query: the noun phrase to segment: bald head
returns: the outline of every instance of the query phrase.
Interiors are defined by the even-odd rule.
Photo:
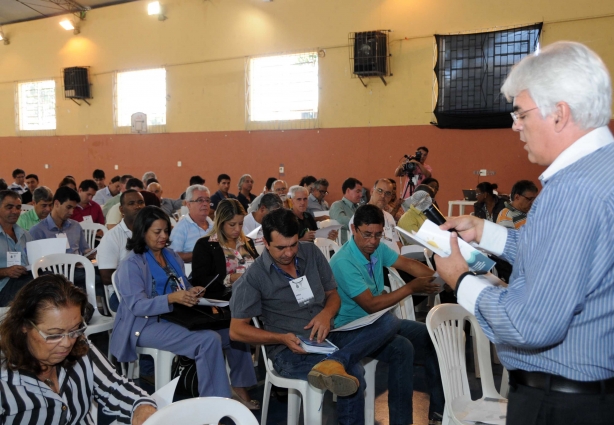
[[[147,187],[147,189],[148,191],[153,193],[160,199],[162,199],[163,190],[162,189],[161,184],[153,182],[155,183],[150,183]]]

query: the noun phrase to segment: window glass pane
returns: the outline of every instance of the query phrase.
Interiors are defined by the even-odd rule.
[[[47,130],[56,130],[55,96],[55,80],[42,81],[23,83],[18,84],[19,123],[19,129],[24,131]]]
[[[117,126],[122,127],[127,126],[131,126],[131,117],[133,113],[141,112],[147,115],[147,125],[166,125],[166,71],[164,68],[147,70],[124,72],[117,73]]]
[[[315,51],[297,54],[256,58],[250,60],[250,70],[249,117],[250,121],[271,121],[316,119],[318,112],[318,56]]]

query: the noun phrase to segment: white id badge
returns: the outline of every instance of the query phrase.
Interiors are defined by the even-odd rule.
[[[297,301],[300,306],[306,306],[314,299],[314,295],[310,287],[308,280],[306,276],[302,276],[295,279],[289,281],[289,284],[294,294]]]
[[[58,238],[62,238],[66,239],[66,249],[70,249],[70,245],[68,240],[67,237],[66,233],[60,233],[56,234],[57,239]]]
[[[88,216],[83,216],[83,222],[86,223],[93,223],[93,220],[91,215],[86,215]]]
[[[17,266],[21,265],[21,252],[9,252],[11,251],[7,252],[7,263],[6,267]]]
[[[235,273],[240,274],[244,274],[246,270],[246,267],[242,265],[236,268]]]
[[[178,277],[178,286],[179,286],[178,290],[186,290],[186,287],[183,281],[182,277]]]

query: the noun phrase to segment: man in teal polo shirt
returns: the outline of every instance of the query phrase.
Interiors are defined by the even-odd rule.
[[[384,217],[381,209],[374,205],[363,205],[356,210],[352,227],[353,235],[331,259],[330,264],[338,285],[338,292],[341,299],[341,307],[334,321],[334,326],[338,327],[357,319],[392,306],[408,296],[417,293],[436,293],[440,285],[432,283],[433,271],[419,262],[400,256],[384,244],[380,244],[384,228]],[[426,327],[423,323],[407,320],[400,320],[401,326],[396,336],[369,356],[389,364],[388,397],[390,424],[413,424],[413,363],[424,365],[431,394],[431,401],[429,409],[429,424],[441,423],[444,404],[444,398],[436,355],[428,334]],[[400,288],[390,293],[384,293],[383,267],[394,267],[418,277]]]

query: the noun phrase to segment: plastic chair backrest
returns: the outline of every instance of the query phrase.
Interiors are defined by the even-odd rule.
[[[171,227],[175,227],[177,225],[177,221],[172,217],[169,217],[171,225]]]
[[[406,245],[401,248],[401,255],[419,261],[423,261],[425,257],[424,252],[424,248],[420,245]]]
[[[458,304],[441,304],[432,308],[425,319],[428,331],[437,353],[446,403],[452,406],[453,401],[460,398],[466,401],[472,400],[468,382],[465,352],[465,337],[464,326],[466,321],[471,322],[477,341],[478,352],[473,354],[478,356],[481,377],[482,393],[484,397],[500,398],[494,384],[490,359],[490,343],[481,329],[475,317]]]
[[[219,397],[200,397],[180,401],[170,404],[159,410],[143,423],[146,425],[161,425],[176,424],[189,425],[218,424],[221,418],[227,417],[233,420],[236,425],[258,425],[258,421],[246,406],[235,400]]]
[[[314,241],[315,244],[329,261],[331,257],[330,252],[331,250],[335,252],[339,251],[340,247],[336,242],[326,238],[316,238]]]
[[[268,358],[267,351],[266,353],[265,345],[261,345],[262,355],[262,356],[267,373],[270,373],[274,375],[278,375],[275,371],[272,363]],[[257,329],[261,329],[261,326],[257,317],[253,317],[252,320],[254,324],[254,325]]]
[[[39,269],[57,274],[63,275],[70,281],[74,283],[74,275],[77,264],[81,264],[85,271],[85,283],[88,300],[94,307],[94,316],[100,315],[96,307],[97,305],[95,287],[95,270],[93,264],[84,256],[73,254],[61,253],[63,254],[52,254],[39,258],[32,267],[32,274],[36,279],[39,275]]]
[[[31,210],[35,208],[34,207],[33,205],[26,204],[22,204],[21,207],[21,212],[23,213]]]
[[[399,302],[397,307],[395,307],[394,312],[397,317],[408,320],[416,321],[413,299],[411,295],[404,299]],[[394,291],[400,288],[406,284],[395,269],[393,267],[389,267],[389,278],[391,290]]]
[[[112,285],[119,302],[121,302],[121,296],[117,286],[116,275],[117,271],[115,271],[112,275]]]
[[[96,223],[89,223],[81,222],[79,223],[85,234],[85,239],[92,250],[95,246],[96,235],[98,231],[102,231],[104,236],[108,230],[106,226]]]

